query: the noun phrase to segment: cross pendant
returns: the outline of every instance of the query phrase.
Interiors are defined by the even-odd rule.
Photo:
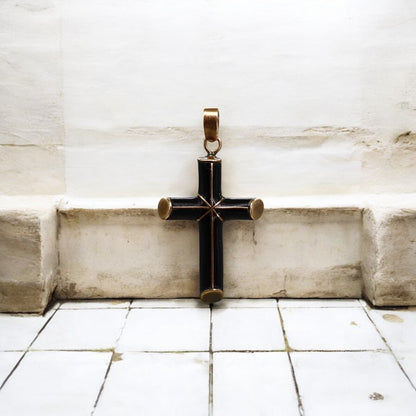
[[[162,198],[159,203],[158,210],[159,216],[165,220],[193,220],[199,223],[200,297],[201,301],[211,303],[221,300],[223,296],[223,222],[230,220],[256,220],[263,214],[263,202],[259,198],[236,199],[223,197],[221,190],[221,173],[222,161],[213,154],[208,153],[206,157],[198,159],[199,186],[197,196],[189,198]]]

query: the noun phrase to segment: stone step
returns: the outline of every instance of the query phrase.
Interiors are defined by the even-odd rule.
[[[198,232],[196,223],[185,221],[162,221],[156,213],[157,198],[85,199],[64,198],[59,202],[49,198],[35,204],[31,198],[9,197],[5,203],[0,199],[0,251],[5,254],[0,258],[0,310],[41,312],[55,287],[55,296],[62,299],[115,297],[146,298],[198,297]],[[416,305],[416,194],[398,195],[313,196],[309,197],[265,199],[265,213],[257,222],[236,221],[224,223],[224,292],[227,297],[261,298],[266,297],[323,298],[355,298],[366,297],[375,305]],[[60,268],[55,272],[58,259]]]
[[[0,197],[0,312],[43,312],[51,298],[57,282],[58,253],[57,236],[58,226],[57,207],[59,199],[55,197]]]

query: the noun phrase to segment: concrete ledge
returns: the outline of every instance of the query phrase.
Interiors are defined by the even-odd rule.
[[[135,200],[128,199],[94,200],[65,200],[60,207],[60,230],[59,241],[60,263],[60,277],[56,294],[60,298],[138,297],[161,298],[198,296],[198,237],[197,224],[185,221],[163,221],[158,218],[156,210],[157,199]],[[236,221],[224,223],[224,288],[227,297],[360,297],[362,284],[360,267],[361,221],[361,209],[354,207],[273,207],[268,206],[262,219],[255,222]]]
[[[198,232],[196,223],[184,221],[162,221],[156,216],[157,199],[67,199],[60,202],[58,208],[56,199],[31,197],[1,197],[0,202],[0,312],[43,312],[56,286],[55,296],[62,299],[119,297],[148,298],[198,297]],[[358,298],[365,295],[376,306],[416,305],[416,194],[395,196],[365,196],[282,198],[265,200],[266,209],[263,217],[257,222],[236,221],[224,223],[224,289],[227,297]]]
[[[29,312],[42,313],[46,307],[51,297],[56,284],[57,278],[56,274],[58,261],[57,248],[57,229],[56,200],[52,198],[22,197],[1,197],[0,202],[0,312]]]

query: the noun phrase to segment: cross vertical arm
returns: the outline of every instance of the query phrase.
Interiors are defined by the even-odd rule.
[[[217,301],[221,299],[223,295],[222,291],[223,287],[223,223],[212,213],[199,222],[199,249],[200,271],[200,295],[201,299],[209,303]]]
[[[199,178],[198,191],[198,195],[204,199],[209,205],[213,205],[218,202],[221,198],[221,159],[213,158],[198,158],[198,174]]]

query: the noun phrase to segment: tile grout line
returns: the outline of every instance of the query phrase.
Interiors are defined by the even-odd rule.
[[[132,309],[132,306],[133,300],[134,299],[130,300],[129,306],[128,306],[124,321],[124,322],[120,331],[119,335],[116,340],[115,345],[114,351],[117,348],[118,344],[119,341],[121,337],[126,325],[128,317]]]
[[[60,304],[59,307],[54,310],[54,311],[44,324],[30,343],[23,353],[23,354],[17,362],[8,375],[0,386],[0,390],[2,389],[7,382],[11,377],[26,355],[29,351],[31,347],[45,328],[60,308]]]
[[[389,351],[392,355],[397,364],[404,375],[409,382],[413,389],[416,390],[416,386],[415,385],[408,375],[399,361],[396,355],[384,336],[383,335],[373,320],[370,316],[365,306],[361,305],[364,312],[367,316],[370,321],[374,326],[377,332],[380,336],[387,347]]]
[[[311,349],[292,349],[291,347],[290,352],[293,353],[350,353],[373,352],[386,353],[390,353],[390,351],[386,349],[347,349],[343,350]],[[184,353],[200,353],[209,352],[209,350],[203,350],[123,350],[122,354],[125,353],[161,354]],[[58,349],[31,349],[30,352],[52,352],[50,351],[59,352],[95,352],[99,353],[106,352],[113,352],[113,348],[101,349]],[[280,352],[281,353],[287,352],[287,349],[262,349],[232,350],[234,349],[227,350],[216,350],[212,353],[272,353]],[[2,352],[24,352],[24,350],[3,350]]]
[[[357,309],[361,308],[361,304],[360,306],[282,306],[279,308],[284,309]]]
[[[118,337],[117,338],[114,345],[115,345],[113,349],[112,350],[112,354],[105,373],[104,376],[103,381],[101,385],[95,401],[91,412],[91,416],[93,416],[95,412],[97,406],[100,399],[111,368],[112,364],[116,357],[116,353],[115,351],[117,347],[117,345],[120,339],[126,325],[129,314],[131,310],[131,307],[133,300],[130,300],[129,306],[126,313],[123,324]]]
[[[69,310],[67,311],[76,310],[84,310],[82,311],[91,310],[118,310],[129,309],[129,307],[109,307],[111,308],[105,307],[97,307],[79,308],[81,307],[75,308],[68,308],[66,307],[61,309],[62,310]]]
[[[305,415],[302,401],[300,393],[299,386],[297,381],[293,364],[290,353],[291,352],[287,351],[287,354],[291,369],[291,372],[294,384],[297,397],[298,401],[298,408],[299,414],[300,416],[304,416]]]
[[[209,392],[208,397],[209,401],[208,406],[208,415],[211,416],[213,415],[213,360],[212,339],[212,330],[213,324],[212,322],[213,306],[214,305],[210,304],[210,320],[209,347]]]
[[[212,319],[212,311],[213,307],[211,303],[210,305],[210,323],[209,344],[209,384],[208,405],[208,415],[211,416],[213,415],[213,360],[212,339],[212,330],[213,326]]]
[[[296,393],[298,404],[298,408],[299,414],[300,416],[304,416],[305,415],[299,387],[296,377],[294,368],[290,354],[291,349],[289,343],[285,329],[284,324],[283,317],[281,313],[279,305],[277,300],[277,304],[276,306],[279,316],[286,349],[287,354],[291,370],[292,377]]]
[[[106,371],[104,375],[103,381],[101,385],[95,401],[91,412],[91,416],[93,416],[95,412],[97,405],[103,391],[104,387],[106,381],[112,365],[114,355],[114,351],[113,351],[107,367]]]

